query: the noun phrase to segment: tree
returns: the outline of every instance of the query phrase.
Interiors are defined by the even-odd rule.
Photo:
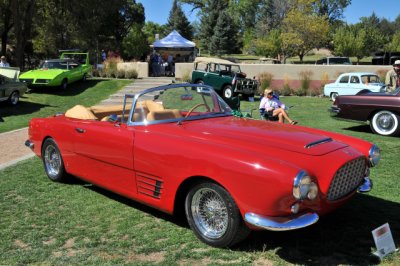
[[[13,26],[12,15],[11,4],[11,0],[3,0],[5,1],[0,1],[0,10],[2,10],[1,18],[0,23],[1,44],[1,55],[5,55],[8,41],[8,35]]]
[[[281,46],[282,48],[281,32],[277,29],[272,29],[266,37],[259,39],[257,39],[255,44],[256,54],[261,56],[277,58],[283,52]]]
[[[124,57],[129,59],[133,58],[134,59],[139,59],[143,58],[143,56],[149,52],[149,47],[147,44],[147,38],[145,34],[143,33],[142,28],[140,24],[136,24],[135,26],[131,27],[131,29],[127,36],[124,39],[122,43],[122,52]]]
[[[34,0],[12,0],[11,7],[14,20],[14,32],[16,40],[15,50],[16,60],[16,65],[22,69],[24,69],[24,53],[28,39],[30,39],[32,27],[32,22],[34,14],[36,1]]]
[[[232,39],[234,39],[237,34],[237,30],[234,25],[233,20],[229,15],[228,10],[224,10],[220,15],[214,28],[214,33],[211,39],[209,50],[210,54],[220,56],[224,54],[227,54],[235,52],[235,45],[232,44]]]
[[[351,3],[351,0],[318,0],[320,1],[316,1],[314,5],[317,15],[322,16],[327,16],[328,19],[331,24],[334,23],[342,18],[344,9]]]
[[[166,32],[165,27],[157,23],[152,22],[148,21],[150,22],[146,22],[145,26],[143,27],[143,31],[147,38],[147,43],[151,44],[155,42],[156,38],[156,34],[160,34],[159,35],[160,40],[161,38],[165,37],[163,33],[164,32]]]
[[[193,39],[193,28],[184,13],[180,5],[177,4],[177,0],[174,0],[172,8],[169,14],[168,22],[167,23],[165,27],[165,34],[167,34],[174,30],[178,31],[182,36],[189,40]]]
[[[291,8],[283,22],[283,31],[281,35],[282,41],[282,46],[283,50],[286,55],[292,53],[299,56],[301,62],[303,62],[303,58],[305,54],[314,48],[322,46],[327,41],[329,30],[329,25],[326,16],[319,16],[312,11],[312,4],[316,1],[312,0],[297,0],[295,5]]]
[[[386,51],[393,51],[400,52],[400,31],[397,31],[393,36],[392,41],[386,45]]]

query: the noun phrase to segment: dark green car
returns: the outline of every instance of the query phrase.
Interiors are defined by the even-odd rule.
[[[216,58],[197,57],[194,64],[194,69],[192,73],[192,83],[201,84],[205,84],[213,87],[215,91],[221,95],[225,100],[230,100],[239,94],[242,94],[248,97],[253,97],[257,89],[258,84],[256,80],[252,79],[246,78],[246,74],[241,71],[240,66],[229,61]]]

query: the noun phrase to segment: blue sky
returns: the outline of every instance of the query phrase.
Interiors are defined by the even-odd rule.
[[[370,16],[374,10],[374,13],[380,18],[385,18],[392,22],[400,13],[400,0],[351,0],[352,4],[345,9],[344,14],[344,20],[351,24],[358,23],[360,17]],[[136,2],[142,3],[145,8],[146,21],[151,21],[162,25],[166,23],[172,6],[173,0],[136,0]],[[190,21],[196,20],[196,13],[190,13],[191,9],[189,5],[183,5],[183,9]]]

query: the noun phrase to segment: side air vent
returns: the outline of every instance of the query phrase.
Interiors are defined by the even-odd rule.
[[[136,178],[138,191],[139,194],[147,195],[148,196],[156,199],[160,199],[162,195],[163,189],[163,181],[161,178],[142,174],[137,174]]]

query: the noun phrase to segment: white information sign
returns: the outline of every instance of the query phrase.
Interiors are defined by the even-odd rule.
[[[372,231],[372,233],[377,250],[374,254],[380,258],[381,259],[382,259],[389,254],[395,251],[396,250],[394,242],[390,228],[388,222]]]

